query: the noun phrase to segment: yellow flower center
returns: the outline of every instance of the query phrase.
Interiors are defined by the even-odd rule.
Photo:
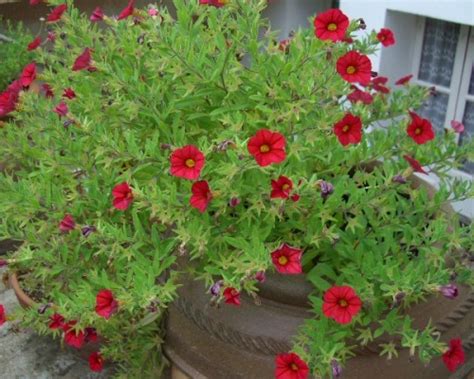
[[[294,363],[293,363],[290,365],[291,369],[291,370],[296,371],[298,371],[298,366]]]
[[[356,72],[356,68],[355,67],[351,65],[352,66],[348,66],[346,70],[347,73],[350,74],[354,74]]]
[[[328,23],[327,30],[329,31],[333,31],[337,30],[337,25],[334,23],[330,23],[329,25]]]
[[[278,263],[283,266],[287,264],[288,262],[288,258],[285,256],[280,256],[278,259]]]
[[[342,308],[346,308],[348,305],[347,301],[344,299],[340,299],[338,302],[339,306],[344,307]]]
[[[185,162],[185,165],[189,168],[194,168],[195,166],[195,162],[194,160],[189,158],[189,160],[188,158]]]
[[[422,133],[422,129],[421,128],[417,128],[416,127],[415,132],[416,135],[420,135]]]
[[[350,127],[349,125],[345,125],[342,129],[343,132],[346,133],[349,131]]]
[[[263,153],[268,153],[270,151],[270,147],[266,144],[264,144],[260,146],[260,152]]]
[[[284,184],[282,187],[283,191],[288,191],[290,189],[290,185],[288,184]]]

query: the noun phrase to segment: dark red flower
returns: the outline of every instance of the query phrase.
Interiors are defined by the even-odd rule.
[[[352,113],[347,113],[342,120],[336,123],[333,128],[334,133],[337,137],[339,141],[343,146],[347,146],[349,144],[357,144],[361,142],[362,136],[362,124],[360,118],[351,114]]]
[[[57,313],[54,313],[50,318],[49,329],[55,330],[53,329],[59,329],[63,328],[64,324],[64,320],[65,320],[63,316]]]
[[[48,16],[46,20],[48,22],[54,22],[59,21],[64,13],[67,9],[67,4],[61,4],[52,10],[52,11]]]
[[[303,251],[302,249],[294,248],[286,244],[282,244],[279,248],[272,252],[271,255],[272,261],[277,271],[282,274],[301,274],[302,272],[301,260]]]
[[[54,43],[56,39],[56,35],[54,31],[49,31],[47,36],[47,40],[53,43]]]
[[[377,35],[377,39],[381,42],[384,47],[387,47],[395,44],[395,39],[394,34],[390,29],[386,28],[382,28],[378,34]]]
[[[116,209],[121,210],[125,210],[129,207],[133,200],[133,193],[131,188],[126,181],[115,186],[112,191],[113,201],[113,205]]]
[[[323,298],[323,312],[326,317],[333,319],[338,323],[343,324],[351,323],[353,317],[359,313],[362,303],[360,299],[356,294],[353,288],[346,286],[334,286],[326,291]]]
[[[60,102],[54,109],[53,111],[61,117],[65,117],[68,113],[69,109],[68,110],[68,105],[64,102]]]
[[[371,79],[371,71],[372,67],[370,59],[365,55],[361,54],[356,51],[350,51],[339,58],[336,65],[337,71],[343,79],[351,83],[355,83],[358,82],[364,85],[369,84]]]
[[[85,342],[90,342],[94,343],[97,342],[98,338],[98,335],[96,329],[92,327],[86,327],[84,331],[85,333]]]
[[[293,353],[283,353],[276,356],[275,361],[275,379],[304,379],[308,378],[309,372],[309,368],[305,361],[302,360],[297,354]]]
[[[457,338],[458,339],[451,339],[449,342],[449,348],[442,356],[443,361],[446,366],[450,372],[456,371],[457,367],[461,365],[465,362],[465,352],[464,352],[461,339]]]
[[[118,20],[126,19],[127,18],[132,15],[133,15],[134,10],[135,0],[130,0],[126,8],[123,9],[119,15],[117,19]]]
[[[117,312],[118,308],[118,303],[115,299],[111,290],[106,289],[99,291],[96,297],[96,305],[95,310],[98,315],[106,319],[109,319],[113,313]]]
[[[241,201],[240,199],[236,197],[232,197],[229,201],[229,206],[233,208],[238,206],[239,205]]]
[[[91,370],[92,371],[97,372],[101,372],[103,369],[104,363],[104,359],[101,354],[100,352],[94,352],[90,354],[89,359],[89,366]]]
[[[174,150],[170,158],[171,168],[170,173],[174,176],[192,180],[195,180],[199,178],[202,169],[205,163],[205,157],[201,151],[197,147],[193,145],[187,145],[183,147],[175,150]]]
[[[103,20],[104,18],[104,14],[101,8],[100,7],[96,7],[94,11],[92,13],[90,17],[90,21],[94,22],[98,22]]]
[[[35,50],[36,49],[40,46],[42,41],[41,42],[41,37],[37,36],[33,41],[28,44],[27,49],[29,51]]]
[[[75,98],[76,96],[75,91],[71,88],[67,88],[63,91],[63,95],[62,96],[71,100]]]
[[[199,4],[202,5],[210,5],[216,7],[221,7],[225,5],[229,1],[227,0],[199,0]]]
[[[73,218],[70,214],[66,214],[59,224],[59,228],[61,231],[62,232],[66,233],[74,229],[76,224]]]
[[[285,137],[281,134],[277,132],[273,132],[267,129],[260,129],[249,141],[247,147],[250,154],[253,155],[258,164],[263,167],[267,166],[273,163],[277,164],[285,160],[286,156],[285,148],[286,144]]]
[[[89,48],[85,48],[83,52],[77,57],[73,65],[72,70],[74,71],[78,71],[86,69],[90,71],[96,69],[91,65],[92,59],[91,55],[91,51]]]
[[[30,0],[30,5],[34,5],[32,6],[40,4],[42,1],[43,0]]]
[[[408,155],[404,155],[403,158],[408,162],[415,172],[423,173],[424,174],[428,175],[428,174],[423,168],[421,164],[417,160],[413,158]]]
[[[77,330],[73,327],[77,324],[77,321],[73,320],[65,324],[63,324],[64,338],[65,343],[69,345],[78,349],[80,349],[83,345],[85,341],[85,335],[83,331],[81,330]]]
[[[343,12],[338,9],[330,9],[322,13],[318,14],[314,21],[315,34],[319,39],[324,40],[330,40],[334,42],[343,40],[347,31],[349,24],[349,19]]]
[[[4,324],[6,321],[6,314],[4,306],[1,303],[0,306],[0,326]]]
[[[369,93],[361,90],[356,87],[351,87],[353,88],[353,92],[348,95],[347,97],[350,102],[353,103],[361,102],[368,105],[372,103],[373,101],[373,96]]]
[[[285,176],[281,176],[276,180],[271,180],[271,185],[272,189],[271,194],[271,198],[277,198],[288,199],[290,196],[290,194],[293,189],[293,183],[290,179]]]
[[[404,85],[406,84],[412,79],[413,75],[411,74],[406,76],[405,76],[399,79],[394,83],[397,85]]]
[[[207,208],[209,203],[212,199],[212,195],[207,181],[196,181],[192,186],[192,195],[190,199],[190,205],[194,208],[198,209],[202,214]]]
[[[240,292],[234,288],[230,287],[228,287],[224,290],[223,294],[225,301],[226,304],[230,304],[238,306],[240,306]]]
[[[298,202],[300,199],[300,195],[298,194],[294,194],[290,197],[293,202]]]
[[[36,64],[33,62],[24,67],[19,79],[20,82],[23,87],[29,87],[31,84],[36,78]]]
[[[435,137],[434,131],[432,125],[429,120],[422,118],[415,113],[410,111],[410,115],[412,119],[411,123],[407,126],[407,134],[418,144],[423,144],[429,141],[434,139]]]
[[[51,86],[49,84],[45,83],[44,82],[41,86],[41,89],[44,94],[45,97],[50,98],[54,97],[54,93]]]
[[[387,77],[378,76],[374,78],[373,78],[370,84],[370,88],[371,87],[376,91],[382,93],[387,94],[391,91],[390,90],[389,88],[385,86],[388,81]]]
[[[18,79],[11,84],[9,86],[4,92],[0,93],[0,117],[5,116],[14,111],[19,100],[19,93],[23,87]]]
[[[3,259],[0,259],[0,268],[4,267],[8,265],[8,261]]]

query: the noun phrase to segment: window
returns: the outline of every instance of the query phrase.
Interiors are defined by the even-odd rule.
[[[462,143],[473,137],[474,133],[474,28],[472,27],[430,18],[424,18],[419,21],[415,44],[415,56],[413,70],[416,75],[416,82],[423,86],[436,88],[436,94],[428,99],[418,112],[431,120],[436,130],[440,132],[445,128],[449,128],[451,120],[463,121],[466,130],[459,136],[458,143]],[[466,162],[463,171],[474,175],[474,162]]]

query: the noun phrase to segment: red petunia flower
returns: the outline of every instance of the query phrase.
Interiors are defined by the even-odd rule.
[[[29,87],[31,84],[36,78],[36,64],[33,62],[24,67],[19,79],[20,82],[23,87]]]
[[[106,319],[109,319],[113,313],[117,312],[118,308],[118,303],[115,299],[111,290],[106,289],[99,291],[96,297],[96,305],[95,310],[98,315]]]
[[[247,147],[250,154],[253,155],[258,164],[263,167],[267,166],[273,163],[277,164],[285,160],[286,156],[285,147],[286,144],[285,137],[281,134],[277,132],[273,132],[267,129],[260,129],[249,141]]]
[[[281,176],[276,180],[271,179],[271,185],[272,189],[271,194],[271,198],[277,198],[288,199],[290,196],[290,194],[293,189],[293,183],[290,179],[285,176]]]
[[[43,0],[30,0],[30,5],[34,6],[35,5],[39,5],[42,1]]]
[[[240,292],[234,288],[230,287],[228,287],[224,290],[223,294],[225,301],[226,304],[232,304],[238,306],[240,306]]]
[[[54,31],[49,31],[47,35],[47,40],[53,43],[54,43],[56,39],[56,35]]]
[[[429,120],[422,118],[415,113],[410,111],[410,115],[412,119],[411,123],[407,126],[407,134],[418,144],[423,144],[429,141],[434,139],[435,137],[434,131],[432,125]]]
[[[207,181],[196,181],[192,186],[192,195],[190,199],[190,205],[194,208],[198,209],[202,214],[207,208],[209,203],[212,199],[212,195]]]
[[[65,102],[61,102],[54,108],[53,112],[59,115],[59,117],[65,117],[68,113],[69,109],[67,104]]]
[[[408,162],[415,172],[423,173],[424,174],[428,175],[428,174],[423,168],[419,161],[413,158],[408,155],[404,155],[403,158]]]
[[[201,5],[210,5],[216,7],[221,7],[227,4],[228,0],[200,0],[199,3]]]
[[[91,55],[91,51],[89,48],[85,48],[83,52],[77,57],[73,65],[72,70],[74,71],[78,71],[86,69],[90,71],[96,69],[91,65],[92,59]]]
[[[334,286],[326,291],[323,298],[323,312],[326,317],[334,319],[337,323],[344,324],[350,323],[353,317],[359,313],[362,303],[360,299],[356,294],[353,288],[346,286]]]
[[[90,21],[94,22],[98,22],[103,20],[104,18],[104,14],[101,8],[100,7],[96,7],[94,11],[92,13],[90,17]]]
[[[101,354],[100,352],[94,352],[90,354],[89,359],[89,366],[91,370],[92,371],[97,372],[101,372],[103,369],[104,363],[104,359]]]
[[[318,14],[314,21],[315,33],[316,37],[322,40],[330,40],[334,42],[341,41],[344,39],[349,25],[349,19],[343,12],[338,9],[330,9],[322,13]]]
[[[54,97],[54,93],[51,86],[49,84],[45,83],[44,82],[41,86],[41,89],[44,94],[44,95],[46,98],[50,98]]]
[[[205,163],[205,156],[196,146],[192,145],[187,145],[183,147],[178,149],[172,152],[170,159],[171,167],[171,175],[191,180],[195,180],[199,178],[202,169]]]
[[[449,348],[442,356],[443,361],[446,366],[450,372],[456,371],[457,367],[461,365],[465,362],[465,352],[464,352],[461,339],[457,338],[458,339],[451,339],[449,342]]]
[[[61,4],[52,10],[52,11],[48,16],[46,20],[46,22],[54,22],[59,21],[64,13],[67,9],[67,4]]]
[[[93,343],[97,342],[98,338],[97,330],[95,328],[91,327],[86,327],[84,331],[85,333],[85,342],[93,342]]]
[[[395,44],[395,39],[394,34],[390,29],[386,28],[382,28],[378,34],[377,35],[377,39],[381,42],[384,47],[387,47]]]
[[[302,268],[301,261],[303,250],[291,247],[286,244],[282,244],[279,248],[272,252],[271,255],[272,261],[277,271],[282,274],[302,274]]]
[[[275,379],[304,379],[308,378],[309,372],[309,368],[305,361],[302,360],[297,354],[293,353],[283,353],[276,356],[275,361]]]
[[[363,85],[369,85],[371,78],[371,73],[372,67],[370,59],[365,55],[361,54],[356,51],[350,51],[338,59],[336,66],[337,67],[337,71],[343,79],[351,83],[359,82]]]
[[[374,78],[373,78],[370,84],[371,87],[376,91],[382,93],[387,94],[391,91],[390,90],[389,88],[385,86],[388,81],[388,77],[378,76]]]
[[[1,303],[0,306],[0,326],[2,326],[6,321],[6,314],[4,306]]]
[[[404,85],[406,84],[412,79],[413,75],[412,74],[402,77],[395,82],[396,85]]]
[[[60,231],[65,233],[69,232],[74,229],[76,225],[74,219],[70,214],[66,214],[59,224],[59,227]]]
[[[354,91],[347,96],[348,100],[352,103],[362,102],[364,104],[368,105],[372,103],[373,101],[373,96],[369,93],[361,90],[356,87],[352,87]]]
[[[19,100],[19,94],[22,88],[23,88],[19,80],[15,80],[12,84],[10,84],[4,92],[0,93],[0,117],[5,116],[14,111]]]
[[[49,329],[54,330],[63,328],[64,324],[64,320],[65,320],[63,316],[57,313],[54,313],[50,318]]]
[[[119,15],[117,19],[118,20],[126,19],[127,18],[132,15],[133,15],[134,10],[135,0],[130,0],[126,8],[123,9]]]
[[[65,343],[69,345],[78,349],[80,349],[83,345],[85,341],[85,336],[84,332],[80,330],[76,330],[74,327],[77,323],[78,322],[74,320],[64,324],[63,323],[64,339]]]
[[[112,191],[113,201],[113,205],[116,209],[121,210],[125,210],[129,207],[133,200],[133,193],[131,188],[126,181],[115,186]]]
[[[343,146],[347,146],[349,144],[357,144],[361,142],[362,136],[362,126],[361,119],[357,116],[352,115],[351,113],[347,113],[342,120],[341,120],[334,125],[333,130],[339,141]]]
[[[71,88],[66,88],[65,90],[64,88],[63,94],[62,96],[71,100],[75,98],[76,96],[75,91]]]
[[[32,51],[36,49],[40,46],[42,41],[41,38],[42,37],[36,37],[33,41],[28,44],[27,49],[28,51]]]
[[[464,125],[462,122],[454,120],[450,121],[451,127],[456,133],[463,133],[465,129]]]

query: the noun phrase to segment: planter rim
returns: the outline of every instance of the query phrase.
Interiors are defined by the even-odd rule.
[[[8,274],[8,279],[10,287],[12,288],[22,307],[27,308],[31,308],[35,306],[36,302],[22,290],[21,286],[20,286],[17,274],[14,272],[12,272]]]

